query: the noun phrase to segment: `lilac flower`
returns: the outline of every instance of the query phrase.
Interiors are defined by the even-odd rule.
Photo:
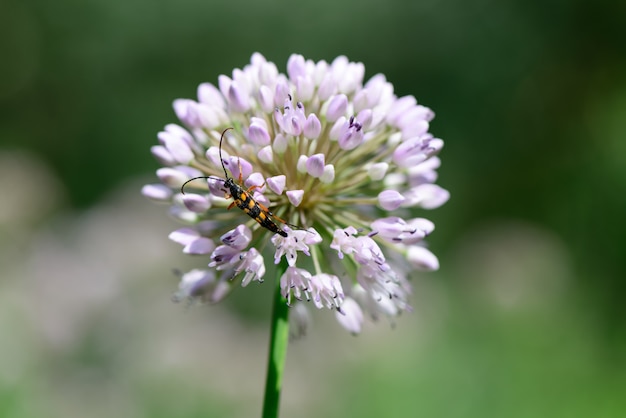
[[[157,136],[160,144],[152,147],[152,153],[164,167],[156,171],[161,184],[145,185],[142,193],[156,202],[170,202],[170,214],[188,225],[171,233],[170,239],[181,245],[184,253],[204,257],[205,270],[193,270],[183,276],[176,299],[221,300],[230,291],[235,280],[245,286],[254,281],[263,282],[267,264],[278,264],[285,260],[287,268],[280,278],[281,292],[288,304],[315,306],[335,310],[339,324],[352,333],[360,333],[364,318],[395,317],[411,308],[408,300],[411,292],[407,271],[438,269],[438,258],[425,247],[424,239],[435,229],[432,221],[416,216],[415,209],[434,209],[448,201],[449,192],[435,184],[443,141],[428,132],[434,113],[411,96],[397,97],[391,85],[381,73],[364,82],[364,66],[340,56],[330,63],[309,61],[296,54],[289,58],[285,75],[275,65],[256,52],[248,65],[218,78],[217,86],[205,82],[198,87],[197,100],[177,99],[173,106],[181,125],[169,124]],[[263,213],[278,226],[280,234],[274,234],[238,208],[227,211],[233,200],[225,185],[226,175],[248,192],[258,206],[270,208]],[[210,178],[187,183],[184,196],[179,187],[188,180],[201,175]],[[224,129],[232,127],[223,138],[220,156],[220,138]]]

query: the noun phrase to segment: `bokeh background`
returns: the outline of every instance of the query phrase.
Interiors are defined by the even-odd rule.
[[[139,194],[141,184],[154,181],[157,164],[148,152],[159,129],[176,119],[170,105],[176,97],[194,97],[197,85],[245,65],[257,50],[284,70],[288,56],[295,51],[310,59],[330,61],[340,53],[366,64],[366,79],[382,71],[401,95],[411,94],[437,112],[431,131],[445,140],[439,183],[453,195],[444,208],[423,214],[438,225],[429,245],[440,258],[441,270],[415,278],[414,313],[402,317],[393,328],[383,320],[355,338],[342,331],[329,314],[317,315],[307,337],[290,345],[282,406],[284,417],[626,417],[626,6],[622,1],[534,1],[391,0],[386,2],[320,0],[304,3],[290,1],[2,0],[0,12],[0,417],[247,417],[260,415],[270,308],[269,286],[253,286],[236,292],[223,305],[188,309],[169,300],[178,282],[171,269],[201,266],[202,260],[189,260],[165,237],[175,226],[164,208],[145,201]]]

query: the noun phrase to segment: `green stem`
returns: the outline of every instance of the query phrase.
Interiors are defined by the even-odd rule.
[[[277,270],[277,276],[273,306],[271,330],[268,358],[268,365],[262,418],[276,418],[279,414],[280,395],[282,386],[282,380],[289,336],[289,325],[288,320],[289,308],[281,294],[280,282],[280,278],[286,270],[288,264],[283,260]]]

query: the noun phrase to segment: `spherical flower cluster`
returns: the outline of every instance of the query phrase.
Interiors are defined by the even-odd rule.
[[[364,66],[340,56],[331,63],[306,60],[299,54],[288,59],[286,76],[257,52],[246,67],[234,70],[231,77],[220,75],[217,86],[205,82],[198,87],[197,100],[175,99],[174,109],[181,124],[169,124],[158,135],[159,145],[152,147],[152,153],[163,166],[156,171],[161,184],[145,185],[142,193],[153,200],[170,203],[170,214],[187,225],[171,233],[170,239],[182,245],[184,253],[206,256],[208,268],[184,273],[176,298],[218,302],[228,294],[236,280],[244,286],[264,279],[267,261],[279,264],[284,256],[287,268],[279,279],[282,293],[289,305],[309,300],[314,307],[334,309],[339,323],[352,333],[360,332],[364,317],[395,316],[410,309],[408,271],[438,269],[438,260],[422,242],[434,229],[433,222],[413,215],[414,208],[435,209],[448,200],[448,192],[435,184],[442,141],[428,132],[434,113],[411,96],[398,97],[382,74],[375,75],[363,84]],[[276,235],[262,224],[260,217],[268,217],[278,228]],[[228,209],[237,198],[252,210]],[[230,178],[244,195],[233,195],[226,182]],[[202,176],[208,179],[189,182],[181,194],[181,186],[190,179]]]

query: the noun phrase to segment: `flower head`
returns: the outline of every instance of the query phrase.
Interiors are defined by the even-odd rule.
[[[275,65],[256,52],[248,65],[218,78],[217,86],[206,82],[199,86],[196,100],[176,99],[173,106],[181,125],[171,124],[158,134],[159,143],[151,152],[164,167],[156,171],[161,183],[144,186],[143,194],[156,201],[170,203],[170,214],[188,225],[172,233],[169,238],[182,245],[185,253],[205,256],[209,270],[197,270],[184,275],[177,298],[221,299],[231,287],[221,285],[240,279],[243,286],[263,279],[267,260],[278,264],[285,257],[288,267],[280,279],[282,293],[289,304],[295,300],[310,301],[314,307],[335,309],[340,323],[351,332],[360,332],[365,312],[374,318],[382,315],[394,317],[410,309],[407,273],[410,269],[437,270],[438,260],[424,245],[423,239],[434,230],[433,222],[413,216],[414,208],[433,209],[446,202],[450,193],[435,184],[442,141],[428,132],[434,113],[410,96],[396,97],[391,84],[379,73],[364,83],[364,66],[339,56],[331,63],[306,60],[300,55],[292,55],[287,62],[287,74],[280,73]],[[186,184],[184,195],[180,188],[188,179],[206,177]]]

